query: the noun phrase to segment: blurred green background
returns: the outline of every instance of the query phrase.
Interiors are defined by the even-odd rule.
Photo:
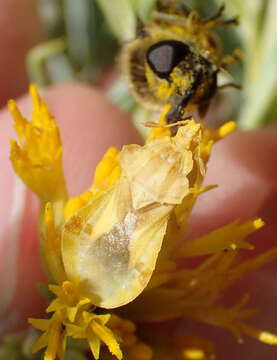
[[[41,17],[48,35],[49,40],[37,46],[30,51],[27,58],[27,67],[30,79],[42,86],[57,83],[71,81],[81,81],[93,83],[99,81],[105,73],[118,66],[118,54],[123,43],[135,37],[137,19],[145,23],[150,16],[156,0],[37,0]],[[277,14],[277,0],[226,0],[224,18],[239,17],[240,26],[216,30],[222,39],[225,53],[231,53],[236,47],[243,50],[243,61],[229,69],[235,83],[242,85],[242,91],[227,89],[218,93],[213,110],[218,123],[235,119],[241,128],[250,129],[269,124],[277,120],[277,28],[276,24]],[[123,79],[118,74],[113,84],[109,89],[107,95],[124,110],[130,112],[137,123],[147,119],[149,113],[134,102]],[[219,0],[182,0],[185,4],[196,10],[205,18],[214,15],[223,2]]]

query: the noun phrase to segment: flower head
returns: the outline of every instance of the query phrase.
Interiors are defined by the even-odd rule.
[[[16,172],[22,179],[40,198],[43,216],[40,223],[43,256],[52,281],[48,288],[56,296],[45,311],[52,316],[48,319],[30,319],[31,323],[43,332],[34,349],[46,348],[44,360],[64,359],[67,338],[85,339],[95,359],[99,359],[101,343],[104,356],[110,359],[111,354],[120,359],[125,355],[132,360],[149,360],[157,358],[163,353],[174,359],[201,360],[214,359],[214,346],[208,340],[189,334],[169,338],[146,331],[137,331],[141,324],[185,317],[230,330],[241,343],[243,333],[271,345],[277,345],[277,336],[254,328],[247,324],[247,319],[256,313],[256,309],[247,309],[248,294],[231,307],[226,309],[221,302],[223,290],[245,275],[277,257],[277,246],[267,252],[245,261],[239,256],[242,249],[251,250],[254,246],[246,240],[247,236],[263,226],[263,221],[258,218],[243,222],[237,220],[197,239],[182,242],[188,231],[188,217],[197,199],[203,192],[211,190],[214,186],[202,187],[207,165],[213,144],[234,130],[235,126],[231,121],[214,132],[205,128],[204,124],[198,124],[192,119],[180,122],[175,137],[171,135],[163,120],[168,108],[162,114],[159,127],[154,129],[144,146],[127,145],[120,151],[114,148],[109,149],[97,167],[92,187],[79,196],[68,200],[62,169],[62,147],[57,126],[46,106],[40,99],[35,86],[30,86],[34,105],[33,119],[30,123],[22,117],[14,102],[9,102],[21,146],[12,141],[12,162]],[[203,256],[202,261],[192,268],[178,266],[179,259]]]
[[[11,142],[11,160],[15,170],[18,175],[24,182],[40,199],[49,201],[50,196],[53,202],[66,196],[65,184],[62,169],[62,152],[63,150],[58,126],[56,125],[55,120],[50,114],[46,104],[40,98],[35,86],[31,84],[30,92],[33,102],[33,118],[30,123],[22,116],[14,101],[10,100],[8,105],[15,122],[14,127],[19,139],[19,144],[13,140]]]

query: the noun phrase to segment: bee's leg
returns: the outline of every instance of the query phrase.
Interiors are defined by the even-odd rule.
[[[189,7],[182,3],[182,2],[174,0],[157,0],[156,5],[156,10],[163,13],[170,14],[185,16],[187,16],[189,15],[191,11]]]
[[[220,18],[223,13],[225,9],[225,4],[222,4],[216,14],[214,15],[210,18],[206,20],[206,22],[215,21]]]
[[[171,124],[176,123],[181,120],[183,120],[184,112],[184,110],[193,96],[197,88],[198,84],[199,84],[197,80],[193,83],[193,84],[186,92],[184,96],[173,96],[171,99],[171,108],[166,115],[166,120],[168,124]]]
[[[207,28],[214,27],[223,27],[233,25],[237,25],[239,24],[238,17],[235,17],[228,20],[218,20],[222,15],[225,9],[225,5],[223,4],[215,15],[208,19],[203,21],[203,23]]]
[[[171,107],[167,114],[166,115],[166,120],[167,124],[172,124],[176,123],[181,120],[181,116],[183,109],[187,104],[189,100],[190,99],[187,100],[185,104],[184,103],[183,99],[179,97],[173,97],[173,99],[171,99]]]
[[[178,97],[176,96],[171,99],[171,108],[168,112],[165,117],[167,124],[174,124],[179,122],[183,120],[186,114],[186,106],[187,106],[195,91],[194,89],[190,88],[187,92],[185,97]],[[171,136],[172,136],[176,135],[178,128],[178,126],[174,126],[170,128],[171,132]]]
[[[184,102],[182,98],[178,97],[174,97],[171,101],[171,107],[165,117],[167,124],[173,124],[178,123],[178,121],[182,120],[182,115],[184,112],[184,108],[188,102],[189,100],[189,98],[186,102],[186,104],[184,104]],[[170,128],[171,134],[171,136],[175,136],[177,132],[178,128],[177,126],[173,126]]]
[[[145,30],[145,25],[139,17],[137,15],[136,24],[136,37],[139,38],[143,38],[147,36],[147,34]]]
[[[228,66],[237,63],[239,61],[241,61],[242,57],[243,56],[241,51],[239,50],[241,49],[235,49],[233,53],[234,54],[228,55],[223,56],[220,62],[220,67],[224,69]]]
[[[228,20],[219,21],[215,21],[213,26],[211,27],[226,27],[231,25],[235,25],[235,26],[239,25],[239,19],[237,16]]]

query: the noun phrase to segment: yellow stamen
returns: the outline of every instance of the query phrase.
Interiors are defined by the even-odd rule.
[[[205,354],[203,350],[199,349],[195,349],[191,348],[193,349],[188,349],[184,350],[183,355],[184,359],[187,360],[204,360],[205,358]]]

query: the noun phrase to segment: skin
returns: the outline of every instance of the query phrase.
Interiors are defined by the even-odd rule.
[[[239,217],[245,219],[259,215],[266,221],[267,226],[252,237],[258,251],[264,251],[276,243],[277,227],[277,128],[269,128],[248,133],[236,132],[215,146],[209,165],[206,184],[219,184],[219,188],[202,195],[193,211],[191,219],[192,236],[202,234]],[[11,224],[11,215],[16,184],[16,177],[9,161],[9,140],[15,137],[9,112],[4,106],[0,111],[0,160],[1,166],[0,189],[0,295],[0,334],[26,327],[26,317],[42,316],[44,309],[43,299],[37,290],[35,283],[45,281],[45,276],[40,265],[36,218],[38,210],[38,203],[35,197],[27,190],[17,185],[23,199],[18,209],[17,222]],[[77,84],[68,84],[42,91],[42,96],[57,119],[64,145],[64,169],[71,197],[83,191],[91,184],[95,167],[107,148],[112,145],[119,147],[127,143],[140,143],[141,139],[132,127],[130,119],[109,103],[99,89]],[[236,284],[227,295],[230,306],[246,292],[253,293],[249,304],[262,310],[250,323],[261,328],[277,332],[277,313],[275,308],[277,298],[276,281],[277,261]],[[247,339],[244,346],[238,345],[232,336],[227,331],[215,329],[202,325],[193,325],[194,333],[200,333],[212,340],[216,340],[219,360],[240,359],[248,358],[254,360],[264,358],[271,360],[276,358],[277,349]],[[19,64],[23,64],[25,54],[20,48],[7,46],[10,38],[10,32],[0,32],[0,48],[4,49],[0,61],[0,73],[12,73],[14,64],[9,61],[11,52]],[[28,88],[22,65],[13,76],[0,77],[2,91],[0,95],[3,103],[10,97],[16,97],[20,92],[14,78],[23,81],[22,90]],[[29,116],[30,110],[29,96],[25,95],[16,101],[24,114]],[[23,34],[19,31],[12,36],[22,36],[21,42],[29,48],[33,30],[28,27]],[[1,0],[0,6],[12,7],[24,1]],[[0,29],[6,20],[0,16]],[[34,13],[26,11],[26,16],[33,18]],[[10,279],[17,279],[13,284]]]
[[[0,106],[4,106],[8,98],[23,94],[27,90],[28,77],[25,68],[25,57],[28,51],[37,44],[44,39],[44,33],[41,25],[39,19],[36,0],[0,0],[0,45],[1,49],[0,66]]]

